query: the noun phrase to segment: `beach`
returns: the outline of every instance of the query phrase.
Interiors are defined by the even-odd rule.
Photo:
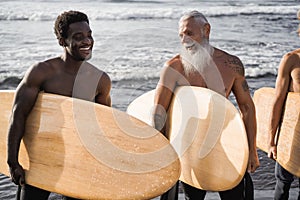
[[[274,87],[279,63],[282,56],[293,49],[299,48],[300,40],[297,34],[298,23],[296,14],[300,7],[299,2],[286,0],[266,1],[253,0],[247,1],[240,0],[232,1],[200,1],[192,0],[182,1],[168,0],[164,1],[132,0],[125,1],[103,0],[84,1],[68,0],[63,2],[56,0],[52,1],[32,0],[22,1],[14,0],[0,1],[0,36],[1,40],[0,59],[0,89],[15,89],[29,67],[37,62],[61,55],[62,49],[58,44],[53,31],[53,26],[56,16],[65,10],[79,10],[88,14],[95,41],[91,63],[108,73],[112,80],[112,107],[125,111],[130,102],[140,95],[155,88],[162,68],[165,62],[180,51],[180,43],[178,35],[178,20],[185,11],[197,9],[205,14],[211,25],[210,43],[214,46],[239,57],[244,64],[246,77],[250,88],[251,96],[260,87]],[[272,199],[275,184],[274,169],[274,161],[268,158],[265,153],[259,150],[260,167],[252,174],[255,190],[255,199]],[[15,187],[6,176],[0,175],[0,199],[14,200]],[[295,200],[298,190],[298,182],[294,181],[289,199]],[[217,193],[209,193],[206,199],[219,199]],[[234,96],[230,94],[230,100],[236,105]],[[57,199],[59,195],[52,195],[51,199]]]

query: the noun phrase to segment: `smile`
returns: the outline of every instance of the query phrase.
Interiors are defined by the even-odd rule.
[[[91,47],[83,47],[78,49],[81,51],[87,51],[91,50]]]
[[[184,47],[189,50],[190,50],[196,45],[193,43],[191,44],[185,44]]]

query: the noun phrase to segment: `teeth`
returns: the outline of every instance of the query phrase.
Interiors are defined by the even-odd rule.
[[[90,48],[91,47],[88,47],[84,48],[80,48],[80,50],[89,50]]]
[[[192,46],[186,46],[187,49],[189,49],[193,47],[195,45],[190,45]]]
[[[187,44],[183,46],[186,46],[184,47],[188,49],[194,46],[194,44]]]

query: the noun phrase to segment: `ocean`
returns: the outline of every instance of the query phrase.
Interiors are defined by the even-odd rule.
[[[27,0],[23,1],[13,0],[0,0],[0,37],[1,41],[0,58],[0,89],[15,89],[27,69],[35,63],[61,54],[63,50],[58,44],[53,29],[54,21],[61,12],[71,10],[78,10],[86,13],[89,17],[95,43],[91,63],[108,73],[112,80],[112,99],[113,107],[125,111],[129,103],[138,96],[155,88],[162,68],[165,62],[179,52],[180,48],[178,33],[178,20],[184,12],[196,9],[205,14],[211,25],[210,43],[214,46],[239,57],[245,66],[245,73],[252,95],[256,89],[267,86],[274,87],[278,66],[282,56],[293,49],[299,48],[300,40],[297,34],[298,22],[296,14],[300,7],[300,2],[295,0],[226,0],[222,1],[216,0],[209,1],[193,0],[178,1],[170,0],[86,0],[79,1],[75,0],[62,1],[58,0]],[[256,190],[273,190],[275,185],[274,170],[274,162],[266,157],[265,153],[259,151],[261,166],[252,176]],[[6,176],[0,175],[0,199],[14,199],[15,187]],[[231,94],[230,99],[236,105],[234,98]],[[296,181],[292,187],[298,187]]]

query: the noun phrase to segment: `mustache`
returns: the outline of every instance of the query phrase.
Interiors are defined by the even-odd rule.
[[[182,47],[189,48],[193,46],[197,43],[196,41],[192,41],[190,42],[186,42],[182,44],[184,46]],[[198,42],[198,44],[199,44],[199,43]]]

